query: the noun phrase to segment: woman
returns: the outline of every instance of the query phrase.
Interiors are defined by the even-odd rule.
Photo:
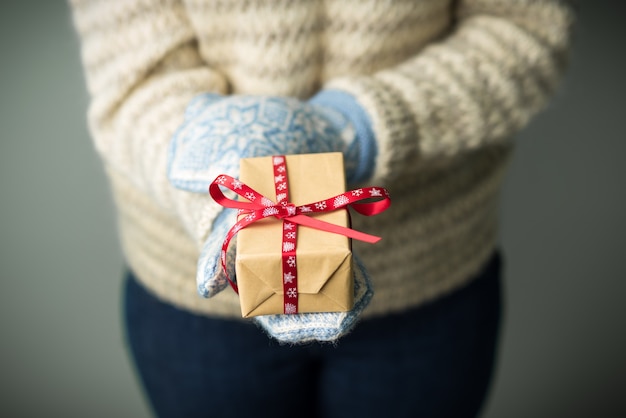
[[[572,14],[566,3],[556,0],[292,1],[268,0],[71,0],[81,41],[91,103],[89,114],[91,132],[110,179],[118,210],[121,240],[130,270],[126,284],[126,323],[131,350],[150,401],[158,416],[382,416],[476,416],[485,398],[493,366],[500,313],[500,267],[497,249],[497,200],[515,134],[544,106],[560,80],[566,61]],[[225,290],[207,300],[197,295],[212,296],[222,289],[217,263],[223,230],[232,220],[205,193],[212,174],[225,170],[236,175],[237,157],[264,155],[263,136],[248,138],[260,121],[245,111],[263,108],[272,99],[284,110],[325,126],[325,132],[297,134],[285,127],[283,153],[317,152],[330,149],[344,151],[351,183],[385,186],[393,196],[393,209],[370,219],[354,218],[354,228],[384,237],[376,246],[353,244],[373,281],[374,297],[360,315],[361,322],[335,345],[281,346],[240,316],[237,295]],[[231,136],[214,138],[201,132],[219,123],[226,123]],[[199,146],[181,157],[173,146],[182,137]]]

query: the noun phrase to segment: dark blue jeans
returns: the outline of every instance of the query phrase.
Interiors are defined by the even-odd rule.
[[[496,253],[476,279],[463,288],[432,303],[404,312],[363,321],[336,345],[312,344],[301,346],[282,346],[267,337],[259,328],[248,322],[196,316],[158,300],[150,294],[129,273],[125,287],[125,315],[128,343],[141,381],[154,411],[159,417],[321,417],[325,418],[342,417],[476,417],[484,403],[493,371],[501,312],[500,256]]]

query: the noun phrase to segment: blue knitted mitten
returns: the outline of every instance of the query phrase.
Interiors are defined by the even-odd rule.
[[[347,182],[351,185],[365,181],[372,177],[375,169],[377,151],[377,146],[372,128],[372,122],[366,111],[361,107],[353,96],[338,90],[323,90],[310,99],[309,103],[315,108],[317,113],[323,116],[342,137],[347,147],[344,151],[344,157]]]
[[[344,141],[343,134],[312,106],[292,98],[260,96],[221,96],[213,94],[202,94],[193,99],[186,110],[184,122],[173,136],[170,148],[168,166],[168,176],[172,184],[180,189],[207,194],[210,183],[220,174],[227,174],[233,177],[239,177],[239,159],[282,154],[295,154],[333,152],[342,152],[347,149],[349,144]]]

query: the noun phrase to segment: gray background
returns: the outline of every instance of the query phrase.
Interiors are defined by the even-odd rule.
[[[101,166],[88,137],[84,115],[87,102],[75,33],[64,1],[2,1],[0,21],[0,415],[16,417],[52,416],[75,417],[141,417],[149,415],[124,350],[119,311],[122,259],[116,239],[113,208]],[[626,335],[623,324],[626,283],[626,201],[624,190],[626,145],[625,10],[622,1],[581,1],[571,71],[552,105],[519,136],[517,153],[506,182],[502,205],[502,245],[506,254],[506,323],[496,379],[485,417],[626,417]]]

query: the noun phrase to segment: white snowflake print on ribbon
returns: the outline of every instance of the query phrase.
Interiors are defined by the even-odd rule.
[[[256,197],[252,192],[246,192],[244,196],[245,196],[245,198],[251,201],[253,201],[257,198]]]
[[[225,183],[227,180],[228,179],[224,176],[219,176],[216,180],[217,183],[221,184],[225,184]]]
[[[287,194],[285,193],[281,193],[277,194],[277,201],[280,202],[284,201],[287,197]]]
[[[295,224],[289,222],[285,222],[284,225],[284,229],[288,231],[293,230],[295,226]]]
[[[265,197],[263,197],[261,201],[261,203],[262,205],[268,207],[268,206],[272,206],[275,204],[271,200]]]
[[[316,209],[321,210],[327,209],[326,208],[327,206],[325,201],[323,201],[321,202],[315,203],[315,205]]]
[[[380,189],[372,188],[370,191],[370,196],[375,197],[382,197],[382,193]]]
[[[277,171],[281,173],[285,172],[285,167],[283,166],[281,166],[277,168]]]
[[[356,190],[352,190],[351,194],[353,195],[351,196],[355,196],[357,197],[362,195],[363,194],[363,190],[361,189],[354,189]]]
[[[284,242],[283,245],[283,252],[289,252],[294,250],[295,248],[295,244],[291,242]]]
[[[285,176],[281,174],[282,175],[275,176],[275,183],[280,183],[285,181]]]
[[[312,208],[308,206],[302,206],[300,209],[302,213],[305,213],[312,212]]]
[[[273,216],[278,214],[279,212],[279,210],[275,207],[268,207],[263,210],[263,217]]]
[[[284,282],[285,284],[289,284],[292,283],[295,278],[295,274],[294,276],[291,272],[286,272],[288,273],[284,273]]]
[[[296,233],[294,232],[287,232],[285,235],[286,239],[296,239]]]
[[[296,267],[296,257],[294,256],[290,256],[289,258],[288,256],[287,262],[288,266],[292,268]]]
[[[275,188],[279,191],[283,191],[287,188],[287,184],[285,183],[281,183]]]
[[[275,165],[279,165],[284,163],[284,157],[281,156],[277,156],[273,158],[273,164]]]
[[[290,303],[286,303],[285,306],[284,312],[287,314],[295,314],[297,311],[296,305]]]
[[[252,213],[245,216],[244,220],[249,222],[250,221],[254,220],[256,218],[256,214],[254,213]]]
[[[287,206],[287,211],[289,216],[292,216],[296,214],[296,207],[294,206]]]
[[[297,296],[297,289],[294,287],[287,289],[287,296],[290,298],[296,298]]]
[[[233,180],[232,185],[233,189],[242,189],[243,183],[237,180]]]
[[[337,208],[344,205],[349,203],[349,199],[344,195],[340,195],[335,198],[333,204],[334,207]]]

